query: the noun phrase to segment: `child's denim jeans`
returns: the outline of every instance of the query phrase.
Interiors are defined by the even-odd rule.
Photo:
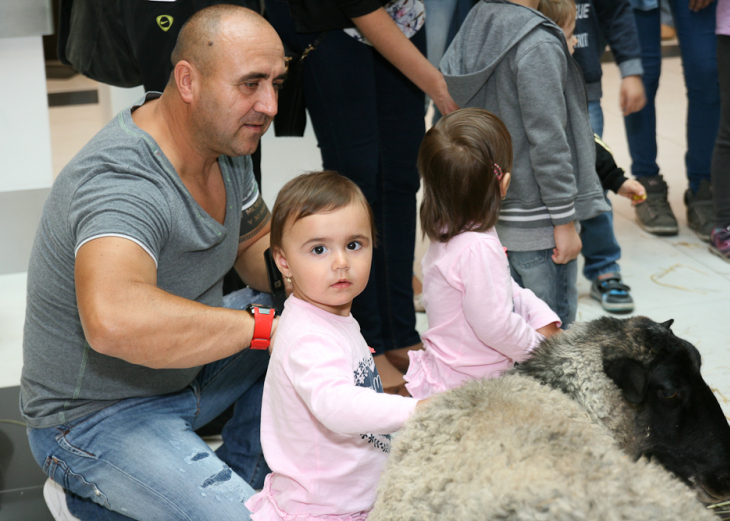
[[[532,251],[507,251],[511,274],[513,278],[520,286],[531,290],[536,296],[544,301],[561,319],[563,329],[567,328],[575,319],[577,311],[577,303],[578,299],[577,290],[577,260],[573,260],[566,264],[555,264],[552,259],[552,249]]]

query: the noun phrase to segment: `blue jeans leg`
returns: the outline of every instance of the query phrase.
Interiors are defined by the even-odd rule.
[[[715,139],[718,132],[720,116],[720,99],[716,56],[717,48],[717,41],[715,33],[716,9],[717,3],[713,2],[699,12],[694,12],[689,9],[689,0],[670,0],[680,49],[688,102],[687,123],[687,151],[685,159],[689,187],[696,192],[702,180],[711,180],[711,162]]]
[[[261,455],[259,428],[262,384],[269,358],[267,352],[246,350],[228,358],[206,365],[191,384],[181,391],[161,396],[125,399],[78,420],[46,429],[28,429],[29,442],[35,459],[48,475],[67,490],[67,503],[72,513],[83,520],[193,520],[197,519],[248,520],[250,514],[243,504],[255,491],[244,478],[260,482],[267,469]],[[222,458],[215,454],[194,431],[212,420],[235,402],[234,423],[238,429],[223,429],[224,445],[231,444]],[[264,295],[258,302],[268,304]]]
[[[520,286],[531,290],[536,296],[544,301],[560,318],[564,329],[574,322],[577,311],[577,260],[573,260],[566,264],[557,264],[552,261],[552,249],[543,250],[518,252],[512,251],[507,252],[512,277]]]
[[[600,275],[611,272],[620,272],[618,261],[621,256],[621,250],[614,233],[612,211],[608,211],[588,220],[581,221],[581,229],[582,253],[585,261],[583,273],[588,280],[594,280]],[[610,201],[606,199],[610,206]]]
[[[656,161],[657,156],[655,99],[661,71],[660,13],[658,8],[648,11],[633,9],[641,50],[641,58],[644,71],[642,78],[645,90],[647,102],[643,109],[624,118],[628,145],[632,161],[632,173],[636,178],[657,175],[659,171],[659,167]]]
[[[710,180],[710,166],[713,147],[719,124],[720,105],[716,58],[716,39],[714,34],[716,2],[696,13],[689,10],[689,0],[670,0],[680,47],[688,102],[687,125],[687,152],[685,159],[688,180],[691,190],[696,191],[702,179]],[[625,117],[627,138],[632,159],[632,173],[637,177],[655,175],[660,172],[657,162],[655,98],[661,69],[660,10],[657,8],[649,11],[633,10],[642,51],[642,64],[645,72],[642,77],[647,95],[647,103],[643,110]]]
[[[600,100],[594,100],[588,102],[588,106],[589,118],[592,129],[594,133],[600,137],[602,137],[604,125],[604,120],[603,113]]]

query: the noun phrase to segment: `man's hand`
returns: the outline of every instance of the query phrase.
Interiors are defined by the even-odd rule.
[[[713,0],[690,0],[689,5],[689,9],[692,11],[697,12],[703,9],[711,4]]]
[[[622,196],[630,199],[634,207],[646,199],[646,190],[642,184],[635,180],[626,180],[619,189],[617,193]]]
[[[643,83],[640,76],[633,75],[624,77],[620,86],[620,106],[623,117],[639,111],[646,105],[646,98]]]
[[[554,227],[554,237],[556,246],[553,250],[552,261],[557,264],[566,264],[572,260],[576,259],[580,253],[582,246],[581,240],[575,228],[575,224],[573,222],[560,225]]]
[[[556,322],[554,322],[536,330],[536,332],[540,334],[544,337],[547,338],[562,331],[558,326]]]

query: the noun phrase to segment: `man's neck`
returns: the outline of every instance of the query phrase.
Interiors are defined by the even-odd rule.
[[[168,92],[156,100],[152,100],[136,110],[133,114],[133,119],[138,126],[150,134],[170,161],[178,174],[183,180],[192,178],[207,177],[206,173],[211,171],[211,166],[217,159],[217,154],[202,154],[191,132],[190,125],[188,118],[188,108],[179,100],[174,98],[176,92]],[[203,179],[197,179],[198,182],[206,183]]]

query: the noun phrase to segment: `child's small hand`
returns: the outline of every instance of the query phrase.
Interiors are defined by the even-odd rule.
[[[536,331],[544,337],[547,338],[562,331],[558,326],[556,322],[552,322],[554,323],[549,324],[538,329]]]
[[[633,207],[634,206],[642,202],[646,199],[646,190],[642,184],[635,180],[626,180],[619,189],[617,193],[622,196],[631,199]]]
[[[562,225],[554,226],[554,237],[556,246],[553,250],[552,261],[557,264],[566,264],[572,260],[577,258],[580,253],[582,246],[581,240],[575,228],[575,224],[572,222]]]
[[[426,399],[418,400],[417,404],[417,408],[420,409],[424,408],[427,404],[433,397],[433,396]]]

